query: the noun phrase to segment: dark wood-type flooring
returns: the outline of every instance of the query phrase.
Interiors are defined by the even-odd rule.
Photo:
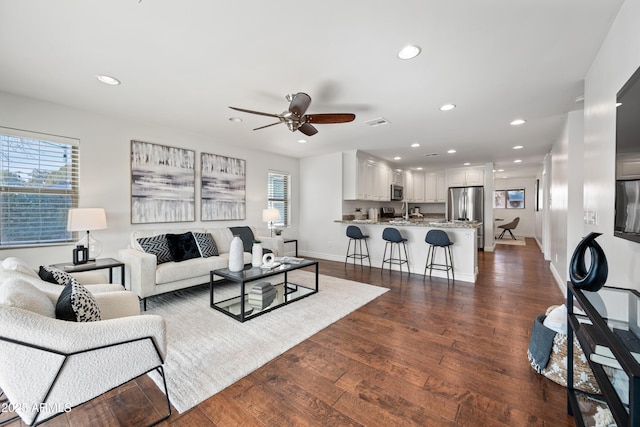
[[[533,319],[551,305],[563,303],[563,297],[535,241],[528,237],[526,247],[499,245],[494,253],[478,252],[480,275],[475,285],[463,282],[448,283],[445,279],[423,279],[422,274],[408,274],[321,260],[320,273],[387,287],[390,291],[318,333],[216,395],[183,414],[173,413],[163,426],[359,426],[573,426],[575,421],[566,413],[566,389],[533,372],[526,356]],[[164,396],[148,378],[144,376],[48,422],[47,426],[118,426],[141,425],[158,418],[165,406]]]

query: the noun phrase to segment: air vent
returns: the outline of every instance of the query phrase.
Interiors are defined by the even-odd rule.
[[[390,123],[387,119],[386,119],[382,117],[371,120],[365,122],[365,123],[373,127],[374,127],[391,124]]]
[[[426,157],[434,157],[440,155],[437,153],[428,153],[423,155]]]

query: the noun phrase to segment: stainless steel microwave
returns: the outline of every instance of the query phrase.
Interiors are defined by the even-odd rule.
[[[403,186],[392,184],[391,187],[390,199],[393,201],[402,201],[403,199]]]

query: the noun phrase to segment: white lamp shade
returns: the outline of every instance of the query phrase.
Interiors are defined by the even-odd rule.
[[[278,209],[276,208],[271,208],[267,209],[263,209],[263,222],[270,222],[279,221],[280,219],[280,213]]]
[[[106,229],[107,226],[105,210],[102,208],[73,208],[68,211],[67,231],[84,231]]]

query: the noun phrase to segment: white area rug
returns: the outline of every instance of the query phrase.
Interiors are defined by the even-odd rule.
[[[163,315],[167,324],[167,359],[164,366],[170,401],[178,411],[182,413],[220,391],[299,343],[382,294],[389,289],[356,282],[320,275],[318,293],[242,323],[235,320],[209,307],[209,286],[154,297],[149,300],[147,313]],[[301,270],[289,273],[289,281],[312,286],[315,274]],[[150,375],[163,391],[161,379],[156,373]],[[270,282],[276,283],[272,276]]]
[[[514,240],[509,236],[505,235],[502,239],[495,239],[495,244],[513,245],[526,246],[526,242],[524,237],[518,236],[516,236],[516,240]]]

